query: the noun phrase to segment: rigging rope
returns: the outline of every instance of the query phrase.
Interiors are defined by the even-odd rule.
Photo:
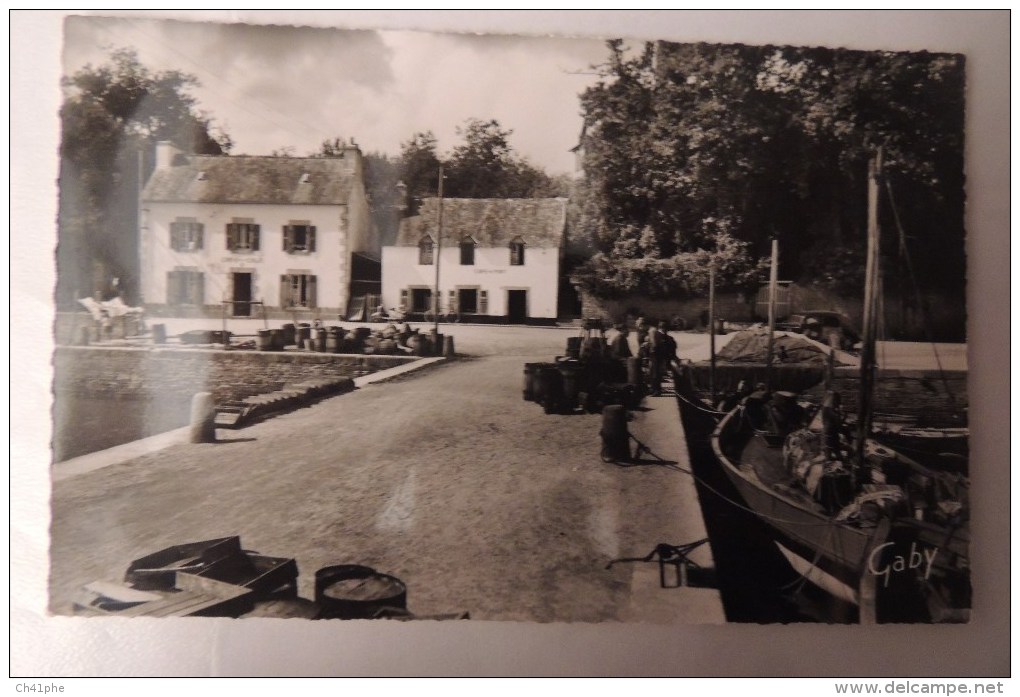
[[[940,376],[947,394],[951,402],[956,406],[955,396],[949,387],[948,383],[936,343],[931,337],[930,327],[931,319],[926,306],[918,283],[910,254],[906,244],[906,237],[894,198],[891,185],[886,178],[885,184],[894,220],[898,231],[900,252],[906,262],[908,272],[919,308],[924,317],[924,330],[933,351]]]

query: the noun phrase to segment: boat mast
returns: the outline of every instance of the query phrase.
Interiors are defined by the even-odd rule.
[[[709,380],[712,404],[714,409],[716,404],[716,385],[715,381],[716,369],[716,361],[715,338],[716,329],[715,324],[715,266],[713,262],[709,268],[709,312],[710,365]]]
[[[766,385],[767,391],[772,392],[772,368],[774,349],[774,339],[778,269],[778,241],[774,236],[772,240],[769,290],[768,303],[768,336],[766,366]]]
[[[868,189],[867,250],[864,293],[863,342],[860,364],[860,380],[856,450],[856,467],[862,467],[864,460],[866,439],[870,436],[873,412],[873,397],[876,367],[877,290],[879,273],[879,242],[878,197],[879,186],[882,175],[882,151],[880,147],[875,154],[869,166]]]

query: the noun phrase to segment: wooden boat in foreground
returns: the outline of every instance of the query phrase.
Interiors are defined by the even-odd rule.
[[[876,373],[875,344],[878,249],[877,196],[882,157],[877,156],[869,173],[869,237],[865,295],[864,345],[861,356],[858,415],[849,428],[839,408],[839,393],[829,392],[821,406],[799,403],[793,393],[759,391],[745,399],[722,419],[710,437],[716,459],[749,508],[766,525],[781,553],[803,578],[838,599],[858,606],[860,622],[966,622],[969,618],[970,599],[968,478],[957,468],[927,466],[874,438],[872,404]]]

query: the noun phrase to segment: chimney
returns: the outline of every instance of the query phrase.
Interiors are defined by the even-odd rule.
[[[161,141],[156,144],[156,169],[164,169],[173,166],[175,156],[182,153],[179,149],[174,146],[172,142],[168,141]]]

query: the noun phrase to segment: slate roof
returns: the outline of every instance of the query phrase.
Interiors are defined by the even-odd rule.
[[[338,158],[309,158],[234,156],[178,156],[173,166],[155,170],[143,191],[143,200],[153,202],[222,203],[345,205],[360,172],[357,155],[349,154]]]
[[[443,198],[443,244],[456,243],[469,234],[480,247],[505,247],[516,237],[520,236],[528,247],[558,248],[563,244],[566,222],[567,198],[519,199],[469,199]],[[430,198],[423,200],[417,216],[406,218],[401,222],[395,246],[416,246],[426,233],[436,240],[439,198]]]

